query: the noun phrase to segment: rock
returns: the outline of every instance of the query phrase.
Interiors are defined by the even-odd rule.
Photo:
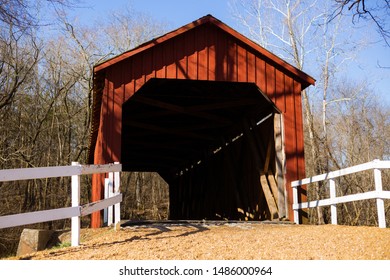
[[[21,235],[17,251],[17,256],[20,256],[33,253],[42,250],[46,249],[46,247],[54,232],[54,231],[50,230],[34,229],[24,229],[21,234]]]

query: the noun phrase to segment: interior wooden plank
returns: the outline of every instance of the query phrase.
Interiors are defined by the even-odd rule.
[[[270,187],[276,204],[278,207],[278,191],[277,182],[276,182],[274,174],[273,175],[272,171],[269,171],[267,177],[269,184]]]
[[[261,173],[260,177],[260,181],[262,189],[266,199],[269,210],[271,215],[270,219],[273,220],[278,219],[278,211],[276,203],[269,186],[268,183],[266,175],[263,173]]]

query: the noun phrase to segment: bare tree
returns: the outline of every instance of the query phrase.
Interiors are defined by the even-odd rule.
[[[35,36],[26,35],[23,31],[16,30],[10,25],[7,30],[2,29],[0,36],[0,110],[11,103],[15,95],[22,86],[25,81],[32,75],[38,62],[39,52],[39,46],[35,37]]]
[[[92,71],[94,64],[122,51],[119,46],[133,47],[149,38],[145,37],[161,34],[164,25],[153,22],[150,18],[143,21],[138,21],[118,16],[114,22],[100,22],[98,27],[77,25],[65,16],[64,11],[58,11],[58,29],[62,31],[50,37],[38,39],[34,27],[26,30],[4,21],[0,34],[0,123],[0,169],[27,167],[68,165],[72,161],[86,162],[90,131],[92,96]],[[5,215],[70,206],[70,185],[69,178],[51,178],[47,179],[4,183],[0,183],[0,215]],[[124,197],[122,213],[124,218],[166,218],[167,187],[156,174],[141,174],[144,179],[140,181],[138,198],[140,211],[137,210],[135,183],[131,174],[122,175],[131,185],[122,184]],[[8,250],[15,251],[21,228],[1,230],[0,239],[0,255],[7,254]],[[69,227],[69,220],[60,220],[33,226],[40,228],[60,229]],[[89,202],[91,178],[83,178],[84,182],[80,198],[84,203]],[[114,33],[124,35],[108,40],[100,30],[110,29]],[[88,225],[89,221],[87,217],[82,219],[83,225]],[[123,27],[118,20],[132,23]],[[159,183],[163,191],[155,188]],[[134,29],[129,33],[126,28]],[[127,41],[129,45],[122,44]]]
[[[0,0],[0,22],[20,29],[27,30],[41,25],[40,21],[38,17],[39,12],[45,4],[53,9],[57,9],[68,8],[76,7],[78,0],[47,0],[43,1],[21,0]]]
[[[15,26],[19,27],[23,29],[27,28],[27,27],[35,24],[35,20],[33,15],[31,13],[28,1],[24,0],[0,0],[0,21],[9,25]]]
[[[330,19],[332,20],[339,15],[345,12],[352,14],[352,22],[355,23],[362,19],[366,21],[371,21],[376,25],[378,32],[381,36],[387,45],[390,46],[390,29],[388,19],[390,15],[390,0],[373,1],[361,0],[334,0],[336,6]]]
[[[113,12],[109,22],[103,26],[100,36],[105,45],[100,47],[105,50],[104,52],[113,56],[122,53],[142,44],[143,43],[165,33],[167,29],[168,23],[153,20],[150,15],[143,13],[134,13],[134,10],[128,6],[120,11]]]
[[[351,166],[376,159],[388,159],[390,154],[389,130],[390,114],[387,105],[379,103],[378,97],[373,94],[365,82],[358,83],[349,81],[346,79],[338,85],[337,90],[340,99],[351,96],[356,97],[347,102],[340,102],[334,104],[336,110],[332,110],[331,114],[332,122],[329,126],[329,143],[331,151],[330,155],[333,161],[337,163],[341,168]],[[343,204],[338,207],[339,217],[339,222],[344,224],[355,225],[373,225],[377,224],[377,218],[375,200],[368,200]],[[341,177],[337,183],[338,187],[337,189],[340,196],[375,190],[373,174],[371,171]],[[389,173],[384,171],[382,177],[384,188],[388,190]],[[387,211],[390,211],[390,204],[386,204]]]

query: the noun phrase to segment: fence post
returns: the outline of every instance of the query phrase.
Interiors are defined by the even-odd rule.
[[[298,204],[298,186],[294,186],[293,189],[293,205]],[[294,214],[294,222],[297,224],[299,224],[299,209],[295,209],[293,210]]]
[[[328,184],[329,184],[330,192],[330,198],[332,199],[336,198],[336,189],[335,180],[333,179],[329,179]],[[331,223],[335,225],[337,225],[337,208],[336,203],[332,204],[331,205]]]
[[[378,223],[380,228],[386,228],[385,210],[384,203],[384,199],[380,198],[376,198],[377,209],[378,217]],[[375,168],[374,170],[375,188],[377,193],[379,194],[383,191],[382,182],[381,170]]]
[[[115,214],[114,221],[114,228],[115,230],[119,230],[120,228],[120,203],[118,203],[114,205],[114,216]],[[120,191],[120,172],[115,172],[114,175],[114,195],[118,195]],[[119,164],[119,162],[115,162],[114,164]]]
[[[104,185],[104,199],[110,198],[109,197],[109,178],[105,178]],[[105,208],[103,211],[103,221],[104,225],[107,225],[108,221],[108,208]]]
[[[71,178],[71,185],[72,207],[79,207],[80,205],[80,175],[72,175]],[[74,246],[79,246],[80,242],[80,216],[76,216],[71,218],[71,245]],[[72,162],[72,166],[77,166],[80,164],[77,162]]]
[[[113,172],[109,172],[108,177],[108,196],[109,198],[113,197]],[[112,205],[108,207],[108,217],[107,226],[111,226],[113,223],[113,207]]]

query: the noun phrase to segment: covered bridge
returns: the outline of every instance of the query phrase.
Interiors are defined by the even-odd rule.
[[[258,45],[212,16],[208,15],[200,19],[95,66],[94,71],[94,87],[93,116],[89,155],[89,163],[100,164],[121,161],[124,171],[143,171],[158,172],[169,185],[170,199],[170,219],[223,219],[258,220],[288,218],[292,215],[292,193],[289,182],[305,176],[301,91],[314,83],[314,79]],[[104,178],[96,174],[93,178],[92,201],[102,199]],[[101,226],[100,214],[96,212],[92,217],[92,227]]]

